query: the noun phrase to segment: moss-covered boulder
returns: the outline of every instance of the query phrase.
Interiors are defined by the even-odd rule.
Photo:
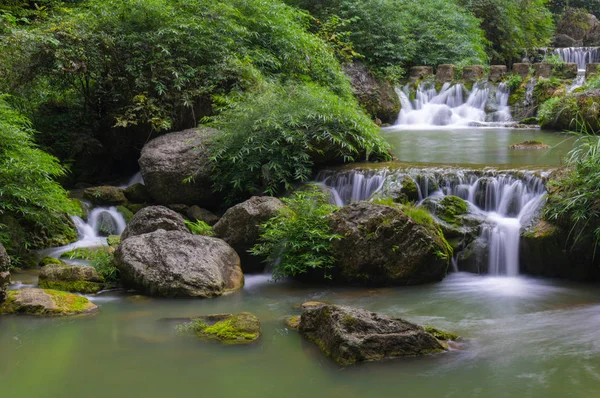
[[[135,215],[134,214],[131,210],[124,206],[117,206],[117,210],[123,217],[126,223],[129,223],[133,217]],[[109,235],[113,235],[115,234],[111,234]]]
[[[539,141],[535,140],[528,140],[530,141],[526,141],[516,144],[511,145],[510,144],[509,149],[516,150],[541,150],[550,149],[550,146]]]
[[[341,235],[343,239],[332,242],[332,254],[336,260],[334,279],[351,283],[393,285],[411,285],[439,281],[445,277],[452,251],[442,234],[431,218],[410,217],[398,206],[381,205],[367,202],[354,202],[329,216],[329,224],[333,233]]]
[[[53,264],[60,265],[64,265],[65,263],[61,260],[56,258],[50,257],[45,257],[40,260],[38,265],[41,267],[45,267],[44,266]]]
[[[328,356],[341,365],[350,365],[358,362],[378,360],[397,357],[423,355],[444,352],[448,347],[432,334],[422,327],[399,318],[394,318],[361,309],[337,305],[325,305],[320,307],[310,308],[303,312],[299,325],[299,330],[302,335],[314,343]],[[450,338],[455,336],[435,330],[436,335],[445,338]]]
[[[6,300],[0,307],[0,314],[20,314],[50,316],[62,316],[94,313],[99,308],[85,297],[65,292],[47,289],[28,288],[16,291],[9,291]]]
[[[10,265],[10,258],[7,253],[3,245],[0,243],[0,303],[3,301],[6,295],[6,289],[10,281],[10,271],[9,273]]]
[[[542,104],[538,113],[541,127],[559,130],[572,130],[577,128],[581,123],[585,123],[588,128],[589,132],[596,132],[600,131],[600,89],[596,89],[583,92],[552,98]]]
[[[81,266],[61,264],[50,264],[43,267],[40,272],[38,286],[44,289],[50,289],[87,294],[94,294],[103,289],[104,284],[104,280],[98,273],[94,267],[88,266]]]
[[[128,187],[124,190],[124,194],[127,199],[130,203],[140,204],[141,203],[146,203],[151,202],[151,198],[145,185],[140,183],[136,183]]]
[[[111,186],[99,186],[85,189],[83,194],[84,198],[90,201],[95,205],[102,206],[112,206],[121,205],[127,203],[127,200],[124,194],[123,189],[117,187]]]
[[[260,322],[258,318],[250,313],[245,312],[235,315],[229,314],[204,316],[192,319],[191,323],[188,325],[197,336],[203,339],[217,340],[225,344],[249,344],[257,341],[261,333]]]
[[[428,202],[432,205],[430,210],[439,218],[443,221],[449,224],[457,225],[461,225],[461,216],[468,214],[468,204],[461,198],[453,195],[443,196],[442,200]]]

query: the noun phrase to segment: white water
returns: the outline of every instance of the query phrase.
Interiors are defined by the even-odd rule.
[[[409,86],[397,90],[402,107],[396,125],[417,127],[469,125],[487,123],[491,125],[495,123],[506,123],[512,121],[508,104],[509,90],[504,83],[500,83],[497,87],[488,82],[475,83],[470,92],[461,84],[455,84],[445,83],[438,93],[433,85],[428,83],[420,84],[417,88],[414,101],[410,101]]]
[[[347,171],[336,173],[323,171],[318,175],[317,181],[331,189],[333,201],[339,206],[360,200],[367,200],[379,191],[385,190],[387,180],[393,179],[397,189],[402,186],[396,182],[408,176],[417,184],[420,202],[429,197],[455,195],[467,201],[475,212],[486,216],[480,237],[488,243],[488,274],[514,276],[519,273],[519,249],[521,228],[529,224],[541,209],[546,191],[543,180],[532,174],[517,175],[516,173],[479,173],[455,171],[447,172],[436,170],[427,171],[416,169],[391,174],[386,171]]]
[[[589,63],[600,62],[600,47],[572,47],[570,48],[558,48],[554,50],[554,54],[560,56],[563,61],[567,63],[576,63],[578,66],[578,70],[585,72],[586,66]]]
[[[66,246],[41,250],[38,254],[39,258],[50,257],[59,258],[61,254],[77,248],[84,248],[97,247],[106,245],[106,238],[99,235],[99,231],[100,225],[99,221],[100,215],[104,212],[108,212],[115,222],[117,229],[116,234],[120,235],[126,227],[126,222],[122,214],[117,211],[116,207],[96,207],[88,213],[87,222],[80,217],[74,216],[72,218],[76,228],[79,240]]]
[[[131,177],[129,179],[125,184],[120,186],[120,188],[124,189],[129,187],[135,184],[139,183],[144,184],[144,181],[141,172],[137,172]]]

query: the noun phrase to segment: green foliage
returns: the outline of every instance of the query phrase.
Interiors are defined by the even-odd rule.
[[[597,72],[588,77],[588,78],[583,86],[584,90],[600,89],[600,67],[598,67]]]
[[[575,8],[584,9],[589,12],[600,18],[600,0],[550,0],[548,5],[550,9],[554,14],[558,15],[563,13],[570,8]]]
[[[536,48],[546,47],[550,43],[554,30],[553,16],[546,6],[549,0],[459,0],[459,3],[471,11],[475,16],[481,20],[481,28],[485,31],[485,36],[488,41],[488,53],[493,62],[501,62],[519,58],[525,50],[532,50]]]
[[[580,137],[576,145],[567,158],[568,169],[563,177],[552,181],[549,185],[550,194],[545,209],[545,217],[549,220],[555,221],[569,231],[569,238],[567,244],[571,249],[581,249],[586,250],[591,244],[595,254],[600,244],[600,140],[595,136],[591,135],[588,126],[579,122],[579,133]]]
[[[578,111],[578,107],[576,99],[571,94],[564,97],[554,97],[549,99],[540,106],[538,113],[538,118],[542,127],[546,126],[548,127],[563,126],[567,128],[573,124],[575,116]]]
[[[75,234],[63,214],[77,211],[76,206],[67,198],[67,193],[54,179],[64,175],[65,171],[54,157],[38,149],[33,140],[34,134],[29,120],[15,110],[9,105],[7,96],[0,96],[0,218],[4,224],[8,221],[8,217],[16,221],[16,225],[11,225],[10,234],[0,233],[1,242],[5,245],[11,255],[26,249],[41,248],[51,240],[58,241],[60,235],[75,238]],[[18,233],[14,228],[25,231],[25,241],[17,244],[14,239]]]
[[[521,75],[517,74],[511,74],[509,78],[506,83],[507,87],[513,92],[519,89],[523,83],[523,79]]]
[[[219,129],[223,132],[215,137],[212,159],[215,165],[214,182],[216,189],[225,192],[232,201],[252,195],[268,194],[275,195],[283,189],[288,190],[296,183],[308,180],[311,176],[315,165],[326,163],[339,163],[370,159],[389,159],[388,144],[380,137],[379,132],[373,123],[359,108],[354,99],[343,99],[327,89],[313,83],[278,85],[266,82],[254,91],[228,98],[227,103],[219,115],[206,121],[211,126]]]
[[[422,207],[418,207],[408,204],[406,204],[401,206],[402,211],[409,217],[414,221],[421,225],[434,227],[438,228],[437,224],[427,209]]]
[[[119,272],[114,263],[114,248],[102,246],[104,247],[92,248],[79,248],[66,252],[61,255],[61,258],[91,261],[90,265],[94,267],[99,274],[108,282],[116,282],[119,277]]]
[[[317,18],[322,19],[335,15],[352,22],[348,24],[348,31],[351,32],[350,39],[359,53],[363,55],[370,65],[383,70],[390,67],[416,65],[432,65],[463,62],[478,63],[485,59],[483,36],[478,26],[478,21],[458,6],[453,1],[443,0],[337,0],[324,2],[316,0],[287,0],[288,3],[307,10]]]
[[[195,235],[210,236],[214,236],[214,232],[212,229],[212,227],[205,222],[200,220],[198,220],[195,222],[190,221],[185,219],[185,223],[189,230]]]
[[[260,242],[252,248],[251,253],[255,255],[267,257],[265,261],[273,267],[273,278],[276,279],[303,274],[311,270],[322,270],[326,278],[330,277],[329,270],[333,267],[335,260],[331,253],[331,247],[332,241],[342,239],[342,237],[332,232],[327,219],[330,214],[336,210],[336,206],[328,204],[328,196],[317,187],[311,186],[308,190],[295,192],[291,197],[282,199],[287,206],[262,226],[263,231],[260,237]]]

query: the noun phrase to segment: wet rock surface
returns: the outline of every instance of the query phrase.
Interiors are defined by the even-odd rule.
[[[130,237],[149,233],[161,229],[167,231],[174,231],[189,232],[184,219],[180,214],[163,206],[149,206],[138,211],[133,217],[130,222],[121,235],[121,239],[124,240]]]

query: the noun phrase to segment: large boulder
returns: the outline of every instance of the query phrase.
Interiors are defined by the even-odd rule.
[[[375,78],[369,71],[366,66],[360,63],[354,63],[345,67],[345,71],[350,79],[354,93],[359,102],[371,117],[376,120],[378,119],[385,124],[393,124],[398,117],[401,107],[399,99],[392,84],[384,80]]]
[[[433,224],[433,219],[416,221],[396,207],[363,202],[355,202],[332,214],[329,221],[333,233],[341,235],[343,239],[332,242],[333,255],[337,262],[334,278],[353,283],[369,283],[389,285],[411,285],[439,281],[445,277],[452,251],[438,227]]]
[[[130,222],[121,235],[121,239],[124,240],[130,237],[153,232],[160,229],[168,231],[174,231],[189,232],[184,219],[180,214],[163,206],[149,206],[138,211],[133,217]]]
[[[600,23],[594,15],[587,13],[584,9],[568,8],[563,14],[557,24],[557,38],[561,35],[567,36],[574,40],[575,44],[582,43],[578,46],[596,46],[600,45]]]
[[[448,346],[429,333],[422,327],[399,318],[394,318],[360,309],[337,305],[323,305],[306,309],[302,314],[299,326],[299,330],[303,336],[314,342],[325,354],[341,365],[350,365],[358,362],[378,360],[386,358],[421,355],[443,352]]]
[[[206,298],[219,296],[228,291],[237,290],[243,286],[244,279],[240,266],[239,258],[235,251],[222,240],[183,232],[158,230],[154,232],[129,237],[122,242],[115,253],[115,261],[123,283],[128,286],[149,295],[169,297],[201,297]]]
[[[124,190],[120,188],[112,186],[99,186],[85,189],[83,193],[84,198],[88,200],[92,203],[99,206],[114,206],[121,205],[127,203],[127,200],[124,193]]]
[[[44,289],[50,289],[87,294],[95,294],[103,288],[104,280],[98,273],[94,267],[88,266],[81,266],[61,264],[48,264],[41,269],[39,277],[38,286]]]
[[[10,258],[7,253],[3,245],[0,243],[0,303],[3,301],[6,295],[6,288],[10,281],[10,271],[9,273],[10,265]]]
[[[285,205],[279,199],[271,197],[259,197],[255,196],[244,202],[234,206],[227,210],[220,220],[214,225],[213,230],[217,237],[221,238],[235,249],[240,256],[244,272],[257,272],[262,270],[261,259],[251,255],[247,252],[253,245],[257,243],[261,232],[260,225],[264,223],[277,214]]]
[[[31,315],[60,316],[84,314],[92,313],[98,310],[97,306],[91,302],[85,297],[70,293],[47,289],[28,288],[16,291],[9,291],[5,302],[0,307],[0,314],[24,314]]]
[[[213,172],[210,160],[210,152],[208,146],[209,139],[215,134],[215,130],[204,128],[202,129],[190,129],[161,136],[149,142],[142,150],[139,163],[145,185],[150,195],[156,203],[164,205],[177,204],[197,205],[211,209],[218,207],[220,202],[218,197],[213,193],[211,176]],[[183,181],[189,178],[189,182]]]

